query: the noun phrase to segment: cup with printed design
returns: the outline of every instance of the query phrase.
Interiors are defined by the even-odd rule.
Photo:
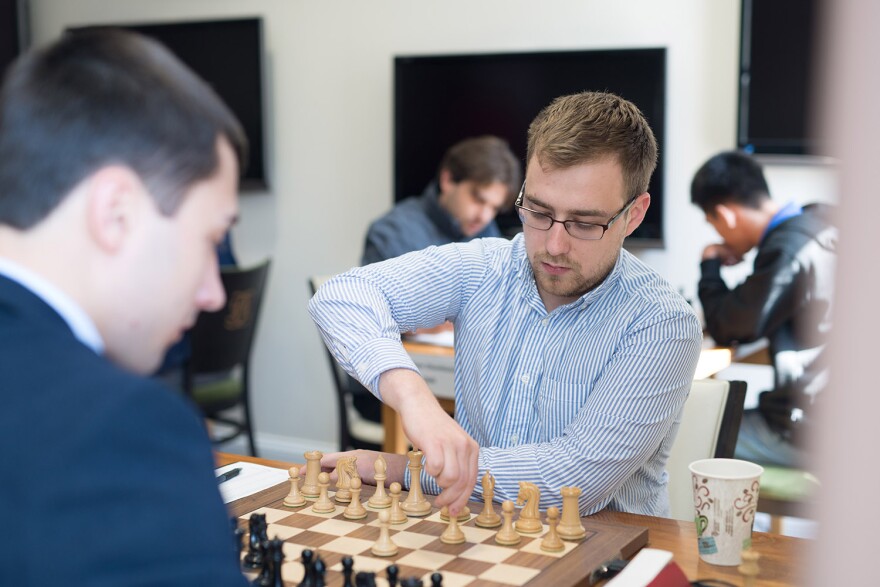
[[[689,465],[692,476],[697,539],[700,558],[710,564],[730,566],[741,564],[741,552],[751,547],[751,535],[757,506],[761,475],[764,467],[747,461],[732,459],[713,458],[695,461]]]

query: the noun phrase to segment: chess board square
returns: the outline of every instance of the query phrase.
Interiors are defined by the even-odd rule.
[[[310,530],[306,530],[295,536],[296,543],[300,544],[307,548],[316,549],[336,539],[337,537],[333,535],[316,532]]]
[[[474,576],[470,575],[457,573],[450,571],[442,570],[443,580],[443,587],[466,587],[469,585],[473,584],[476,579]],[[422,577],[423,585],[430,585],[430,577],[431,573],[427,573]]]
[[[300,561],[282,562],[281,572],[285,582],[297,584],[304,579],[304,569]]]
[[[369,551],[374,542],[371,541],[342,536],[323,545],[321,551],[329,551],[351,556]]]
[[[550,555],[553,553],[546,553],[540,550],[540,540],[534,540],[538,547],[538,552],[525,552],[521,549],[517,551],[504,562],[509,565],[514,565],[536,569],[543,569],[549,566],[555,562],[557,557]]]
[[[484,561],[473,559],[458,558],[451,561],[438,570],[445,576],[447,572],[452,572],[473,577],[476,577],[485,572],[496,563],[488,561]]]
[[[279,524],[269,524],[267,527],[267,535],[270,539],[279,538],[283,540],[286,540],[302,532],[302,529],[290,526]]]
[[[338,536],[344,536],[362,528],[361,524],[340,519],[327,519],[309,528],[313,531]]]
[[[447,554],[425,550],[417,550],[406,555],[397,560],[397,564],[411,566],[432,571],[442,567],[455,559],[455,556]]]
[[[434,522],[426,520],[422,520],[408,529],[412,530],[411,531],[439,537],[446,528],[448,524],[444,522]]]
[[[267,523],[274,523],[291,516],[295,513],[294,512],[281,510],[266,507],[262,507],[240,517],[240,519],[249,520],[250,516],[255,513],[261,514],[265,514]]]
[[[487,544],[476,544],[464,552],[460,556],[463,558],[494,563],[500,563],[506,561],[516,552],[509,548]]]
[[[398,546],[403,547],[410,548],[415,550],[420,549],[437,540],[437,538],[433,536],[429,536],[412,532],[402,531],[392,535],[392,539]]]
[[[344,511],[344,507],[335,504],[333,512],[323,513],[315,512],[311,506],[301,509],[298,513],[325,518],[331,518],[335,517],[340,514]]]
[[[520,548],[520,552],[524,552],[559,558],[563,557],[565,555],[578,546],[578,543],[563,540],[564,550],[557,553],[550,552],[542,550],[540,546],[544,536],[539,539],[533,540],[526,545]]]
[[[494,536],[497,534],[497,530],[489,529],[485,529],[473,526],[462,526],[461,528],[466,538],[467,542],[476,543],[480,543],[489,540],[494,540]]]
[[[487,580],[515,586],[520,586],[525,584],[539,574],[540,570],[501,563],[493,566],[477,577],[480,579]]]
[[[423,521],[422,519],[410,517],[405,523],[401,524],[392,524],[390,527],[391,530],[406,530]],[[380,523],[377,516],[376,518],[366,524],[368,526],[379,527]]]

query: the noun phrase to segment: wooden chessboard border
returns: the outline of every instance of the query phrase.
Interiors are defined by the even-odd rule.
[[[539,575],[527,583],[524,587],[537,587],[549,585],[556,587],[576,587],[589,584],[590,575],[599,565],[613,558],[630,558],[648,542],[648,530],[643,527],[624,525],[583,517],[582,522],[589,533],[595,533],[590,539],[577,545],[575,549],[548,567]],[[266,507],[297,512],[292,508],[287,508],[281,503],[291,487],[287,481],[250,496],[229,503],[227,507],[232,516],[239,517],[262,507]],[[362,496],[364,504],[374,490],[372,486],[364,486]],[[469,505],[473,513],[481,511],[484,504],[472,501]]]

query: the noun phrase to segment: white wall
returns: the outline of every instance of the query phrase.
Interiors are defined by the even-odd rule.
[[[255,353],[253,386],[258,438],[267,456],[286,457],[305,448],[329,448],[335,441],[335,401],[322,345],[306,311],[308,275],[342,271],[357,262],[367,224],[391,205],[392,139],[392,67],[393,55],[633,47],[667,47],[668,53],[666,175],[666,248],[637,253],[690,297],[695,297],[699,252],[714,237],[699,212],[689,204],[689,178],[708,156],[735,145],[739,11],[739,0],[631,0],[615,3],[599,0],[502,0],[419,2],[408,0],[322,2],[302,0],[32,0],[33,38],[37,44],[51,39],[67,25],[114,22],[135,22],[258,15],[265,18],[272,186],[270,193],[242,197],[242,219],[234,234],[235,247],[243,262],[270,255],[275,259]],[[773,192],[781,199],[833,199],[834,179],[828,168],[776,166],[768,171]]]

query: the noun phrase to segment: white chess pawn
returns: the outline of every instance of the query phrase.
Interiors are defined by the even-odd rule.
[[[408,518],[406,514],[400,506],[401,485],[397,482],[393,482],[390,486],[391,499],[390,516],[390,523],[395,525],[399,524],[403,524],[407,522]]]
[[[318,476],[318,481],[319,493],[318,500],[312,505],[312,511],[316,513],[330,513],[335,511],[335,506],[329,498],[328,490],[330,481],[329,480],[329,474],[325,472],[321,472]]]
[[[367,516],[367,512],[360,502],[360,495],[362,486],[362,482],[360,478],[356,477],[351,480],[351,500],[349,504],[343,512],[343,516],[348,519],[356,520],[365,518]]]
[[[452,545],[457,544],[465,543],[465,536],[459,525],[458,517],[454,516],[448,516],[449,522],[446,528],[440,537],[441,542]]]
[[[559,552],[563,551],[565,547],[556,530],[559,519],[559,510],[554,506],[547,508],[547,517],[549,528],[548,532],[543,539],[540,545],[541,550],[551,552]]]
[[[513,545],[517,544],[521,541],[521,537],[514,528],[513,520],[514,510],[514,505],[512,501],[507,500],[502,503],[502,509],[503,523],[501,529],[496,533],[495,540],[498,544],[505,545]]]
[[[307,503],[299,488],[299,467],[294,466],[289,469],[290,482],[291,484],[290,492],[284,500],[283,505],[290,507],[301,507]]]
[[[398,553],[398,547],[392,540],[390,536],[389,525],[390,513],[386,510],[381,510],[378,515],[380,526],[380,534],[378,539],[375,544],[371,547],[371,551],[374,555],[383,557],[392,556]]]

